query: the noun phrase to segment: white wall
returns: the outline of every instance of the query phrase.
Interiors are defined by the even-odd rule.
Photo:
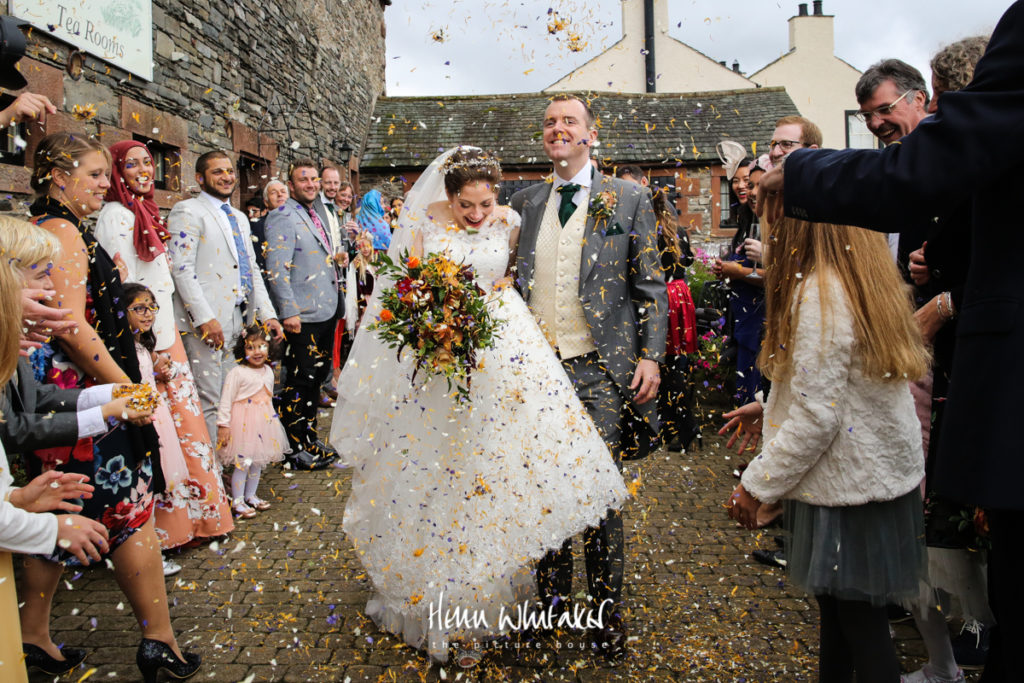
[[[622,0],[623,38],[613,46],[549,86],[544,91],[586,90],[645,93],[644,24],[643,0]],[[751,88],[753,84],[746,78],[668,35],[668,0],[654,0],[655,30],[656,92],[694,92]]]
[[[784,86],[801,114],[821,127],[825,147],[846,148],[846,126],[845,111],[858,109],[854,91],[855,86],[861,75],[859,71],[834,55],[833,16],[794,16],[789,19],[790,52],[751,75],[750,79],[762,86]]]

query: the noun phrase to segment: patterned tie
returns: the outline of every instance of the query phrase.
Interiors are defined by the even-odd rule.
[[[558,211],[558,216],[560,223],[563,227],[576,210],[576,205],[573,201],[573,198],[581,186],[575,183],[568,183],[556,189],[561,195],[561,202]]]
[[[307,209],[314,225],[317,229],[325,245],[327,245],[329,253],[331,249],[331,241],[312,205],[308,205]]]
[[[238,261],[242,290],[242,295],[244,300],[248,300],[253,290],[253,282],[251,265],[248,256],[248,251],[238,225],[237,220],[230,206],[226,202],[220,206],[228,218],[231,229],[232,235],[238,256]]]

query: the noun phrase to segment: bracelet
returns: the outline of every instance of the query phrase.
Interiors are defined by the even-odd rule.
[[[951,296],[951,292],[947,291],[942,293],[942,297],[944,300],[945,306],[948,313],[948,317],[951,319],[956,317],[956,312],[953,305]]]
[[[951,300],[950,292],[943,292],[936,296],[936,308],[938,313],[944,320],[948,320],[954,317]]]

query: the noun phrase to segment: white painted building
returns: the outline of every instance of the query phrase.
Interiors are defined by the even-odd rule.
[[[674,93],[731,90],[755,87],[755,83],[668,34],[668,0],[648,0],[652,6],[653,17],[645,17],[645,0],[622,0],[623,37],[608,49],[577,68],[546,88],[545,92],[568,91],[597,91],[631,93],[655,92]],[[658,66],[654,73],[653,87],[648,88],[646,74],[648,43],[645,22],[653,19],[653,50],[650,55]]]
[[[812,14],[807,13],[807,3],[800,4],[798,14],[789,19],[789,51],[748,77],[760,86],[784,86],[803,116],[815,122],[822,130],[825,147],[835,148],[856,147],[875,147],[875,138],[863,123],[852,116],[857,107],[854,91],[861,72],[834,54],[834,16],[823,14],[821,0],[814,0]]]
[[[577,91],[631,93],[686,93],[736,90],[768,86],[783,86],[802,115],[816,123],[822,129],[825,147],[875,147],[875,140],[864,124],[851,116],[857,107],[853,88],[862,73],[834,54],[834,16],[823,14],[822,0],[813,0],[813,14],[809,13],[807,3],[798,4],[798,14],[789,19],[789,49],[777,59],[747,77],[740,73],[736,64],[732,69],[669,35],[668,0],[621,0],[623,37],[608,49],[581,65],[546,88],[544,92]],[[771,40],[776,32],[766,29],[764,39]]]

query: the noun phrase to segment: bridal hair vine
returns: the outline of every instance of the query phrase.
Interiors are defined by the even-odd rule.
[[[492,168],[501,173],[500,161],[495,157],[485,153],[469,159],[453,161],[452,157],[445,161],[441,169],[442,173],[446,176],[455,171],[462,168]]]

